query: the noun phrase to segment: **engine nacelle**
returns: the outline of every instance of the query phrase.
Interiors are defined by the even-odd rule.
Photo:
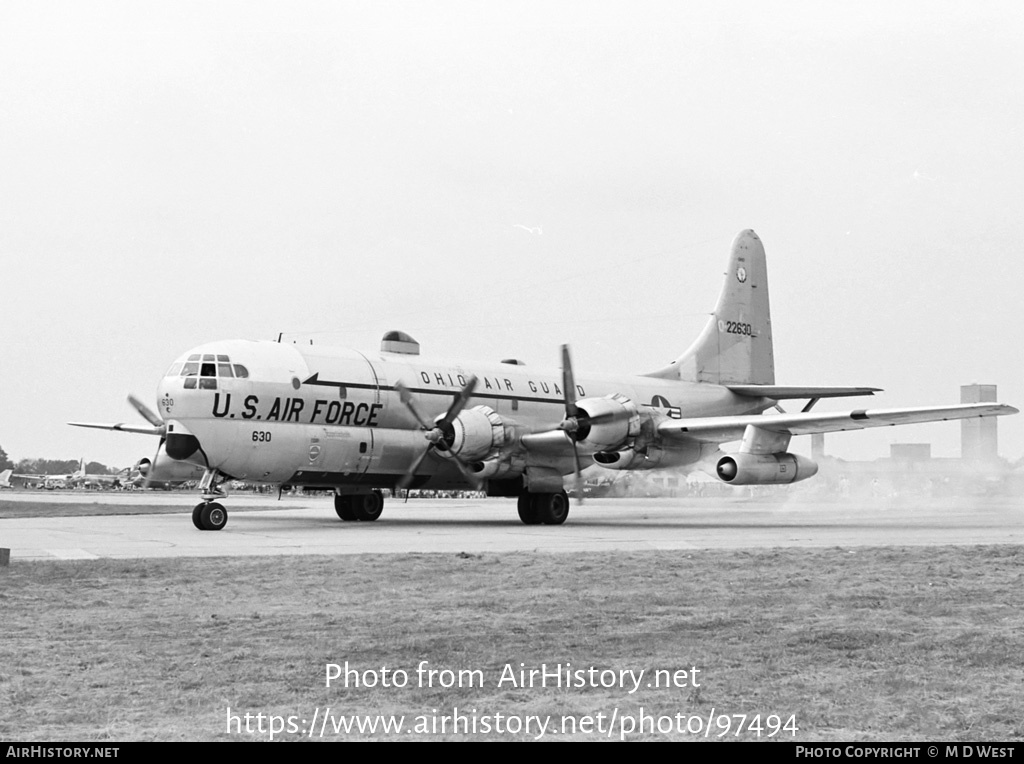
[[[715,471],[718,478],[724,482],[733,485],[783,484],[800,481],[811,477],[817,473],[818,465],[808,458],[788,453],[762,454],[737,453],[723,456],[718,460]]]
[[[589,398],[578,401],[576,405],[580,415],[580,423],[575,435],[578,444],[601,451],[615,451],[640,433],[640,418],[636,403],[621,394],[614,394],[601,398]]]
[[[700,454],[700,448],[696,445],[685,448],[675,448],[668,450],[650,444],[643,452],[629,448],[619,451],[594,453],[593,458],[595,463],[604,468],[614,470],[646,470],[679,467],[698,461]]]
[[[437,448],[437,453],[443,456],[457,455],[461,460],[469,462],[483,460],[492,452],[500,448],[504,443],[504,429],[499,415],[488,406],[479,406],[462,411],[452,423],[452,433],[445,438],[448,449]]]
[[[475,462],[470,465],[470,469],[479,480],[492,479],[501,479],[506,477],[511,474],[520,474],[524,466],[523,464],[517,464],[512,460],[497,458],[493,458],[480,462]]]

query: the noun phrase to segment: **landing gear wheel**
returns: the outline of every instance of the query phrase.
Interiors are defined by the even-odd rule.
[[[558,493],[546,494],[539,494],[537,503],[541,522],[548,525],[562,525],[568,517],[570,505],[569,498],[564,490]]]
[[[215,531],[221,530],[227,524],[228,514],[225,508],[220,504],[216,502],[210,502],[202,505],[199,514],[201,523],[204,530]]]
[[[517,506],[519,516],[522,522],[527,525],[535,525],[540,523],[540,515],[535,502],[535,496],[524,492],[519,495]]]
[[[334,499],[335,510],[340,519],[344,521],[356,521],[358,518],[354,509],[352,500],[354,497],[350,495],[336,495]]]
[[[206,505],[205,502],[196,505],[192,513],[192,520],[195,527],[200,530],[205,530],[201,518],[201,512]]]
[[[358,494],[351,497],[352,505],[357,519],[361,521],[374,521],[378,519],[382,513],[384,500],[383,495],[379,490],[375,490],[367,494]]]

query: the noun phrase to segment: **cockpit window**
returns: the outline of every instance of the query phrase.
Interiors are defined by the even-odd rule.
[[[216,377],[225,378],[248,378],[248,370],[244,366],[237,364],[231,364],[229,356],[222,354],[193,354],[188,357],[188,362],[174,364],[168,372],[166,376],[180,376],[185,378],[184,389],[217,389]]]

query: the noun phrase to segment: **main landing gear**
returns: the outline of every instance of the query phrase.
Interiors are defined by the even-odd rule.
[[[568,517],[570,505],[569,498],[564,490],[557,493],[520,493],[518,500],[518,514],[523,523],[527,525],[545,524],[550,525],[562,525]]]
[[[377,489],[368,493],[356,494],[336,494],[334,500],[336,513],[344,521],[364,521],[368,522],[377,520],[382,513],[384,501],[383,493]]]

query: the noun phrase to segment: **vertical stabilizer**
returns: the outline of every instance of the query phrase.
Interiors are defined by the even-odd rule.
[[[733,242],[723,288],[711,319],[697,339],[684,354],[667,366],[648,375],[657,377],[718,384],[775,384],[774,362],[765,251],[759,237],[751,230],[743,230]]]

